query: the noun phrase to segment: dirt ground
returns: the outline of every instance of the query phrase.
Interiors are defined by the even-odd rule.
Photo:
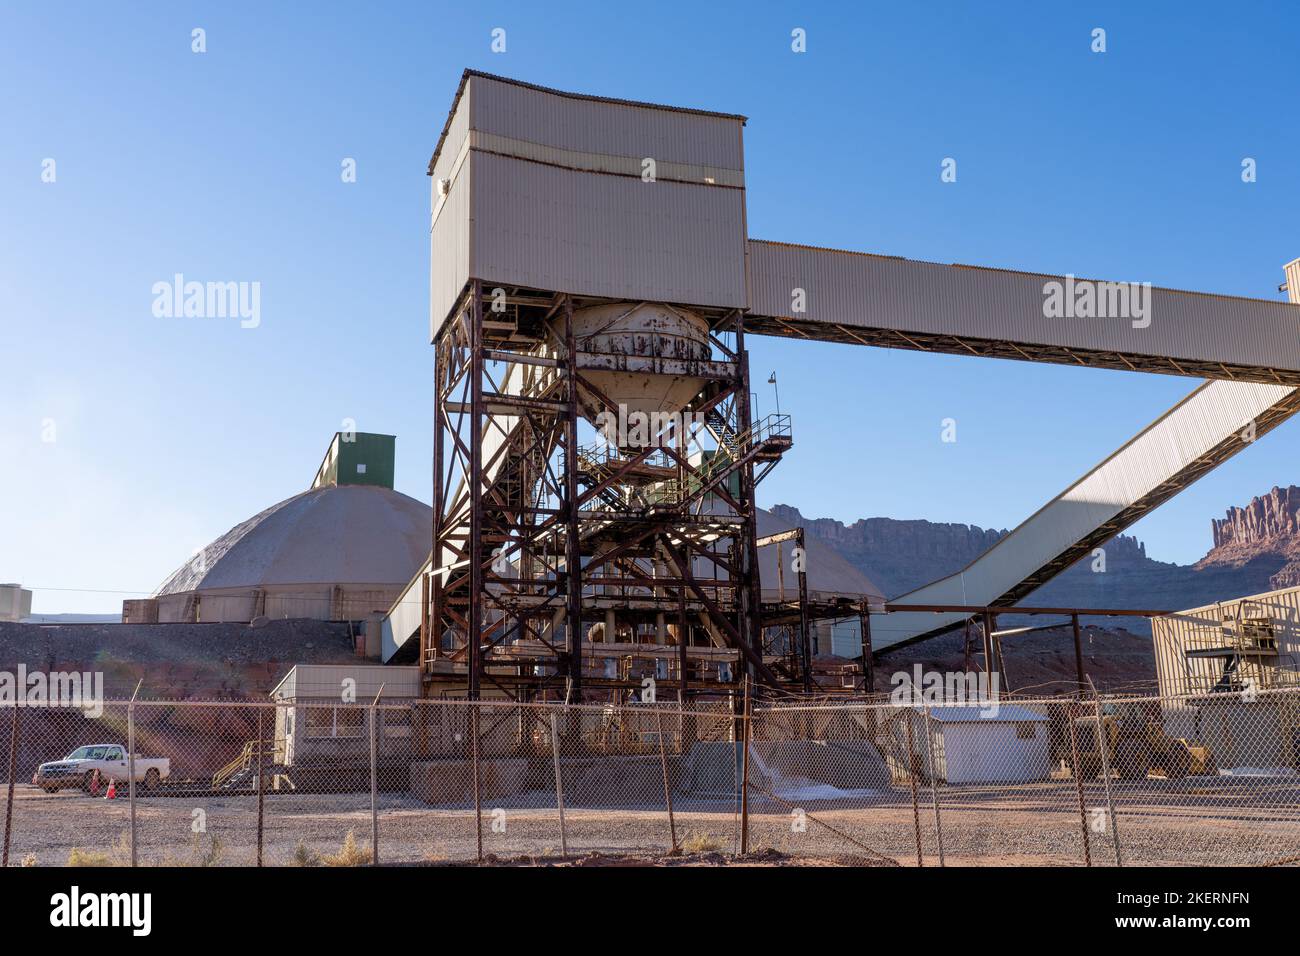
[[[918,831],[923,865],[938,866],[941,845],[946,865],[1085,865],[1084,829],[1091,864],[1114,865],[1116,829],[1123,863],[1157,865],[1264,865],[1300,857],[1300,786],[1294,778],[1190,778],[1172,781],[1114,782],[1111,796],[1119,811],[1112,825],[1101,781],[1085,786],[1083,812],[1072,780],[1050,781],[1031,785],[918,789],[915,813],[909,789],[901,789],[793,808],[756,797],[750,807],[750,856],[738,859],[739,813],[730,801],[675,800],[671,825],[664,805],[629,808],[567,807],[562,834],[553,795],[539,794],[498,807],[487,800],[482,809],[482,855],[488,865],[844,866],[917,864]],[[254,865],[257,858],[259,803],[256,795],[139,798],[136,809],[138,860],[143,865]],[[50,795],[24,784],[16,787],[10,864],[65,865],[74,851],[88,851],[90,862],[121,865],[129,862],[130,805],[125,798],[109,802],[74,790]],[[364,862],[371,843],[370,794],[266,794],[261,807],[263,859],[267,865],[315,865],[340,852],[350,832],[360,854],[349,861]],[[476,862],[480,849],[473,806],[431,807],[399,792],[378,797],[380,864],[439,865]],[[672,855],[674,834],[681,853]]]

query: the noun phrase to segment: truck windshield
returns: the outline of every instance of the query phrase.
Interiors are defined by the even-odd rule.
[[[106,759],[106,752],[110,749],[105,747],[83,747],[75,750],[65,758],[69,760],[88,759],[92,759],[101,760]]]

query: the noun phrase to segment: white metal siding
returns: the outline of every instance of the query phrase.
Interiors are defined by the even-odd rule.
[[[433,216],[431,224],[431,259],[430,282],[431,321],[430,338],[435,338],[438,329],[454,307],[471,274],[472,200],[472,163],[466,162],[461,165],[452,181],[450,193],[444,200],[438,194],[438,179],[432,181]]]
[[[744,257],[744,195],[742,190],[665,181],[646,183],[630,177],[578,172],[493,154],[473,152],[471,162],[474,179],[474,225],[472,267],[476,275],[486,281],[615,298],[646,299],[707,306],[743,307],[745,300]]]
[[[477,130],[563,149],[638,158],[652,157],[659,161],[744,170],[740,137],[741,119],[735,118],[565,95],[483,76],[471,76],[468,89],[472,99],[472,127]]]
[[[1249,615],[1268,615],[1272,618],[1278,647],[1277,667],[1294,673],[1300,672],[1300,587],[1259,594],[1226,599],[1220,603],[1187,610],[1151,619],[1160,692],[1163,697],[1204,692],[1206,682],[1222,675],[1223,659],[1186,659],[1185,650],[1192,646],[1204,646],[1226,640],[1223,636],[1222,623],[1226,616],[1235,618],[1239,605],[1246,604]]]
[[[750,240],[749,247],[749,311],[756,315],[925,334],[952,335],[1017,343],[1220,362],[1300,371],[1300,307],[1284,302],[1230,297],[1155,288],[1151,289],[1150,326],[1136,329],[1127,318],[1048,318],[1044,316],[1044,284],[1064,277],[932,263],[899,258]],[[807,313],[792,315],[792,289],[805,289]]]
[[[454,166],[459,163],[470,133],[470,123],[472,96],[472,90],[466,89],[449,120],[445,137],[442,141],[440,151],[436,162],[430,170],[436,188],[437,180],[449,177]],[[435,191],[435,203],[438,198]]]
[[[1045,779],[1048,775],[1048,736],[1046,723],[1033,723],[1034,737],[1027,739],[1018,738],[1016,724],[961,723],[943,726],[939,732],[941,736],[943,778],[950,784],[975,783],[1018,783]]]
[[[1041,720],[1023,722],[1033,728],[1033,737],[1023,738],[1018,736],[1017,723],[1009,722],[976,720],[948,723],[934,722],[935,749],[934,762],[938,778],[952,785],[982,783],[1023,783],[1046,779],[1049,774],[1049,723]],[[924,722],[918,722],[917,726],[924,735]]]
[[[1300,259],[1296,259],[1286,265],[1284,269],[1288,294],[1290,302],[1300,305]]]
[[[430,310],[434,338],[469,279],[612,298],[647,299],[702,306],[743,308],[746,302],[742,118],[591,99],[548,91],[479,75],[469,75],[432,166]],[[642,182],[642,160],[655,159],[657,182]],[[451,180],[449,196],[439,197],[438,180]]]

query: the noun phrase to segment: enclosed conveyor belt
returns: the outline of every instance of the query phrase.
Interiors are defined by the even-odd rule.
[[[1145,287],[1139,284],[1017,272],[750,240],[748,244],[749,311],[745,328],[751,333],[895,348],[1300,386],[1300,304]],[[1293,262],[1286,274],[1300,285],[1300,266]]]
[[[1069,488],[1061,493],[963,570],[894,599],[890,603],[913,605],[1010,606],[1079,560],[1206,473],[1300,410],[1300,388],[1254,383],[1219,381],[1204,383]],[[877,649],[931,635],[963,621],[960,613],[899,612],[872,620],[872,641]]]

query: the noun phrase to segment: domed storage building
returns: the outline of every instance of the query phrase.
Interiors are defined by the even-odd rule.
[[[432,508],[393,489],[395,437],[375,434],[337,433],[309,489],[272,506],[231,529],[198,552],[164,582],[150,599],[123,602],[124,623],[251,621],[259,617],[357,621],[388,610],[429,554],[432,529]]]

